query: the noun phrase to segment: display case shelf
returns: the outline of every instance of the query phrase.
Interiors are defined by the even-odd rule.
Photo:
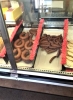
[[[56,11],[51,12],[51,14],[46,15],[45,13],[43,14],[44,13],[39,14],[39,10],[38,12],[34,10],[32,3],[31,6],[30,4],[29,0],[22,0],[21,2],[25,7],[25,9],[27,6],[26,13],[25,12],[25,11],[23,12],[26,14],[24,14],[23,18],[24,20],[26,16],[26,20],[20,22],[15,28],[12,33],[10,37],[10,41],[9,42],[8,34],[6,31],[6,26],[5,28],[4,26],[5,32],[4,30],[3,38],[5,45],[7,48],[4,47],[1,52],[0,55],[0,57],[4,57],[6,53],[6,50],[10,58],[8,59],[10,60],[7,65],[2,61],[3,59],[0,60],[4,64],[0,64],[0,79],[12,80],[15,81],[28,82],[44,84],[48,84],[60,86],[72,87],[73,89],[73,72],[71,71],[67,72],[69,71],[66,69],[62,70],[64,69],[61,69],[66,67],[60,63],[58,63],[58,66],[55,65],[57,64],[53,64],[53,69],[56,69],[56,67],[60,67],[59,65],[62,65],[60,66],[63,67],[59,70],[49,70],[51,69],[47,67],[50,67],[49,60],[48,58],[50,57],[51,58],[46,52],[46,56],[47,55],[49,56],[42,57],[44,54],[45,56],[44,52],[42,55],[41,52],[40,50],[39,55],[41,54],[42,56],[38,56],[39,46],[39,42],[41,35],[42,37],[41,32],[43,33],[42,31],[42,27],[44,28],[43,30],[46,29],[44,30],[48,29],[49,30],[50,28],[52,29],[54,33],[53,35],[55,35],[58,31],[59,33],[59,34],[63,33],[64,19],[67,18],[69,19],[69,25],[72,25],[71,22],[73,20],[72,16],[72,12],[67,14],[66,13],[63,9],[63,12]],[[40,30],[38,29],[35,41],[34,42],[33,48],[32,48],[33,50],[31,51],[30,60],[34,60],[34,64],[29,67],[30,66],[25,66],[24,62],[22,60],[20,63],[16,63],[14,58],[12,46],[10,43],[11,42],[12,42],[18,30],[23,23],[24,23],[24,27],[23,25],[22,27],[24,31],[27,26],[28,29],[28,27],[32,28],[36,26],[37,29],[38,25],[38,24],[35,23],[39,23],[39,19],[43,18],[45,19],[45,23],[43,19],[42,25],[41,22],[39,28],[41,28]],[[3,26],[5,25],[2,15],[1,17]],[[51,35],[51,33],[52,32],[48,31],[47,34]],[[40,62],[39,58],[44,58],[44,60],[42,60]],[[40,64],[38,67],[37,57]],[[33,8],[33,10],[31,13],[31,9],[29,8]],[[47,57],[47,63],[45,61]],[[37,63],[35,68],[35,62]],[[58,58],[55,60],[58,61]],[[24,7],[23,9],[24,11],[25,10]],[[44,27],[43,27],[43,23],[44,23]],[[47,64],[43,64],[44,62]],[[35,21],[32,20],[35,19]],[[57,29],[57,31],[54,30]],[[45,31],[44,35],[46,33]],[[7,44],[5,42],[6,40]],[[27,7],[28,4],[29,6]],[[35,26],[33,25],[36,24]],[[43,68],[44,65],[44,70]],[[25,2],[25,6],[24,4]],[[35,18],[34,16],[35,14]],[[29,18],[29,22],[28,20]],[[6,32],[6,34],[4,33]],[[43,63],[41,62],[43,61]],[[5,37],[6,36],[8,37]],[[7,75],[9,76],[6,76]]]

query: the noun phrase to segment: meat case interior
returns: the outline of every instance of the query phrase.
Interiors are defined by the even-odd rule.
[[[11,78],[13,74],[17,74],[18,76],[17,75],[18,80],[20,77],[23,81],[24,79],[24,75],[28,80],[28,76],[33,79],[35,79],[37,81],[36,77],[37,78],[40,80],[38,82],[43,81],[41,80],[46,79],[45,81],[47,82],[47,78],[48,79],[52,80],[52,83],[50,84],[54,83],[54,80],[59,82],[59,83],[63,82],[64,83],[73,84],[73,53],[73,27],[73,9],[72,4],[73,6],[73,0],[17,0],[10,0],[7,5],[3,5],[1,1],[0,10],[0,24],[1,22],[0,28],[1,32],[0,33],[0,75],[6,77],[7,74],[7,77]]]

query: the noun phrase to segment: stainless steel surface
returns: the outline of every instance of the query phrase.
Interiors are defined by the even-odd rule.
[[[61,75],[52,74],[39,72],[34,72],[30,71],[32,72],[26,71],[19,71],[18,69],[17,73],[20,74],[20,73],[24,75],[24,74],[27,75],[39,76],[43,77],[54,78],[67,80],[73,80],[73,77],[69,76]]]
[[[64,21],[45,21],[45,24],[44,22],[45,27],[55,27],[55,28],[59,27],[63,28],[64,26]],[[71,24],[70,20],[68,25],[71,26],[73,26],[73,24]]]
[[[56,22],[58,21],[48,21],[44,23],[45,27],[63,27],[64,26],[64,22],[60,21]]]
[[[45,16],[44,12],[42,15],[41,13],[41,18],[71,18],[72,16],[72,14],[64,15],[66,14],[59,12],[60,13],[53,12],[55,13],[50,14],[47,16]]]

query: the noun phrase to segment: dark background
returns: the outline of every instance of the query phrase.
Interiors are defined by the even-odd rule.
[[[54,95],[48,94],[38,93],[36,92],[26,91],[13,89],[5,88],[0,87],[0,100],[73,100],[73,98],[61,96]]]

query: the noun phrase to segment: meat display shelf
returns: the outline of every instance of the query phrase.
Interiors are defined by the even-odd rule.
[[[10,41],[11,43],[16,33],[23,22],[22,20],[18,25],[16,25],[11,35],[10,36]],[[0,53],[0,57],[5,57],[6,51],[6,50],[5,46],[4,46]]]
[[[38,26],[37,33],[37,34],[34,41],[31,52],[30,57],[30,59],[34,61],[36,53],[36,51],[38,47],[40,36],[42,32],[42,26],[43,28],[44,21],[45,20],[41,19]],[[17,69],[24,70],[28,68],[33,66],[33,62],[29,64],[27,64],[23,61],[19,61],[21,62],[16,63],[17,67]],[[6,65],[4,61],[1,57],[0,59],[1,64],[0,62],[0,68],[7,68],[11,69],[11,65],[9,61],[8,62]],[[24,32],[28,33],[31,28],[24,28],[23,31]],[[36,41],[37,41],[37,42],[36,43]],[[35,47],[36,47],[36,48],[35,49]]]
[[[16,27],[12,28],[12,31],[9,27],[8,30],[8,32],[6,31],[7,29],[3,27],[5,25],[3,21],[3,17],[1,12],[0,11],[1,15],[0,13],[1,22],[0,27],[2,30],[2,37],[4,41],[5,45],[0,54],[0,86],[3,87],[11,88],[20,89],[27,91],[39,92],[46,93],[54,94],[58,95],[69,96],[70,90],[73,98],[72,90],[73,88],[73,71],[71,70],[68,71],[67,69],[66,71],[59,69],[61,70],[50,70],[48,64],[46,67],[48,68],[43,68],[43,63],[41,58],[41,63],[39,67],[38,64],[40,63],[35,64],[36,60],[37,62],[37,55],[38,56],[39,59],[38,60],[40,59],[40,56],[39,57],[38,55],[38,51],[40,55],[42,55],[39,50],[38,46],[39,44],[39,39],[41,35],[41,29],[40,33],[38,33],[35,41],[33,47],[33,51],[32,49],[30,58],[32,61],[35,57],[36,59],[34,62],[34,66],[32,68],[30,67],[24,67],[25,66],[23,61],[22,61],[18,64],[16,64],[12,50],[10,41],[11,42],[13,43],[16,36],[17,34],[18,36],[21,30],[22,32],[23,27],[22,26],[23,21],[20,22]],[[41,17],[44,18],[47,23],[43,25],[45,30],[47,29],[49,30],[50,28],[53,29],[55,35],[55,28],[59,29],[56,31],[63,33],[63,28],[64,24],[63,20],[66,18],[68,18],[70,19],[69,24],[69,25],[73,25],[70,21],[72,20],[72,14],[65,15],[64,16],[65,12],[64,10],[62,14],[59,10],[57,14],[56,11],[54,13],[49,15],[49,14],[45,16],[45,14],[41,14]],[[34,7],[31,5],[27,7],[29,8],[26,9],[27,5],[31,4],[32,3],[28,2],[30,0],[18,0],[20,3],[23,11],[24,10],[25,15],[24,13],[23,17],[24,21],[24,29],[29,27],[30,29],[32,25],[33,28],[38,28],[31,22],[34,22],[34,15],[35,15],[35,19],[37,20],[41,19],[40,18],[39,12],[38,15],[36,14],[35,13],[34,9],[32,9],[33,11],[31,12],[30,9],[31,11],[30,7]],[[6,55],[7,53],[9,60],[7,65],[3,59],[4,55],[6,58]],[[59,67],[54,64],[53,63],[54,67],[53,65],[54,68]],[[13,25],[14,27],[15,23],[16,22],[14,22],[9,26]],[[26,23],[27,19],[28,20],[28,18],[30,23]],[[6,24],[10,24],[10,22],[6,22]],[[30,17],[32,14],[33,13],[34,13],[31,19],[31,17]],[[63,90],[67,87],[68,87],[65,91]],[[6,33],[10,33],[8,38],[8,34]],[[48,59],[48,57],[50,56],[46,55]],[[32,2],[35,2],[35,0],[34,1],[32,0]],[[25,14],[25,9],[26,11],[27,9],[26,13]],[[9,38],[10,36],[10,40],[9,42]],[[46,60],[45,56],[44,59]],[[26,5],[26,7],[22,7],[25,6]],[[3,29],[1,28],[2,26],[3,28]],[[38,21],[36,24],[37,25]],[[42,24],[41,26],[43,27]],[[43,29],[43,31],[42,34],[44,31]],[[49,58],[48,61],[49,63]],[[61,67],[63,66],[58,66]],[[72,89],[69,88],[71,87]],[[70,0],[66,0],[68,1]],[[29,14],[31,13],[31,15]],[[4,33],[3,31],[4,29]],[[38,38],[38,42],[37,40]],[[25,5],[24,4],[25,2]],[[50,31],[49,32],[50,34]],[[38,47],[38,50],[37,49]],[[43,54],[44,55],[44,52]],[[23,63],[23,66],[22,65]]]
[[[34,67],[34,69],[38,69],[42,71],[42,73],[44,69],[46,73],[47,70],[52,71],[57,71],[55,72],[60,71],[62,70],[61,57],[60,55],[59,58],[53,59],[55,60],[51,63],[49,63],[50,59],[56,55],[57,55],[57,53],[58,51],[53,52],[53,53],[48,54],[44,51],[46,50],[41,50],[41,47],[39,47],[37,55],[36,60]],[[63,29],[43,29],[43,36],[44,34],[52,36],[57,36],[62,35],[63,37]],[[49,42],[50,42],[50,41],[49,40]]]

